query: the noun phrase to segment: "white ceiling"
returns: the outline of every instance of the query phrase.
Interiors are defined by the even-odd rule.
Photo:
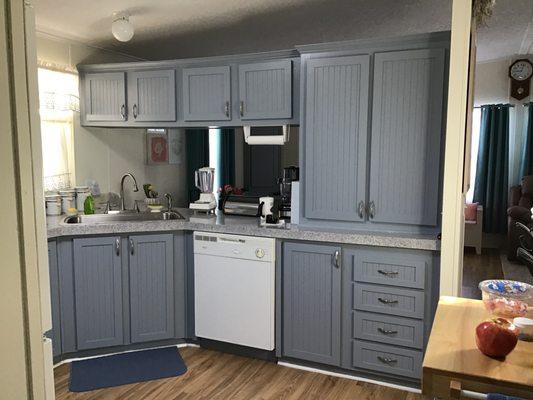
[[[451,11],[451,0],[223,0],[94,0],[90,1],[70,0],[34,0],[38,31],[106,48],[150,60],[255,52],[292,48],[295,44],[302,44],[362,38],[393,36],[450,29]],[[494,16],[488,27],[480,29],[478,44],[478,60],[483,61],[508,57],[515,54],[532,50],[533,28],[527,33],[533,17],[533,0],[497,0]],[[135,36],[129,43],[121,43],[113,39],[110,30],[112,15],[116,11],[126,11],[130,13],[130,21],[135,25]]]

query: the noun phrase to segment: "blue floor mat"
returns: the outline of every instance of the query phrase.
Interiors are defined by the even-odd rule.
[[[187,368],[176,347],[168,347],[156,349],[138,351],[72,362],[70,372],[70,392],[82,392],[140,382],[182,375],[186,372]]]

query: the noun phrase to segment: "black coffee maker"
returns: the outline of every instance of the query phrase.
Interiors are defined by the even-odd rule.
[[[285,219],[290,219],[291,215],[291,193],[292,181],[299,181],[299,168],[295,166],[292,166],[283,168],[282,176],[278,179],[278,183],[280,186],[280,190],[281,202],[279,210],[280,212],[280,218]]]

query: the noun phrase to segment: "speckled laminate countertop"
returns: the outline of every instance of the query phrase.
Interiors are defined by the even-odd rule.
[[[220,213],[215,216],[208,216],[201,214],[193,214],[190,209],[180,208],[176,210],[186,219],[161,221],[131,221],[109,222],[94,224],[68,224],[64,223],[65,216],[47,217],[47,231],[48,239],[60,237],[106,234],[118,234],[144,232],[184,231],[201,231],[277,238],[321,242],[401,248],[428,250],[440,250],[440,241],[433,235],[424,235],[393,233],[359,232],[337,229],[318,229],[289,224],[286,228],[268,228],[260,226],[257,218],[234,216],[226,216]]]

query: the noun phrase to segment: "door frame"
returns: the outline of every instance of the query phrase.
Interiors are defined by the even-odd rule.
[[[0,378],[5,395],[9,398],[54,399],[54,386],[51,341],[43,338],[43,333],[51,328],[51,314],[49,298],[49,283],[46,226],[42,174],[42,150],[38,109],[37,64],[35,48],[35,26],[33,6],[30,1],[0,1],[0,72],[8,79],[2,80],[0,94],[0,122],[3,126],[0,150],[0,175],[5,185],[11,188],[4,194],[4,206],[0,210],[4,231],[1,243],[2,265],[0,271],[3,293],[10,300],[2,303],[2,315],[11,321],[2,328],[2,351],[4,355],[0,361],[0,366],[4,372]]]
[[[444,172],[442,226],[441,261],[440,280],[440,295],[461,296],[462,279],[464,236],[464,210],[466,186],[463,179],[465,167],[465,153],[469,151],[469,146],[465,146],[471,120],[468,115],[473,111],[469,109],[469,90],[473,90],[473,83],[471,70],[475,68],[475,23],[472,18],[472,0],[453,0],[452,10],[450,61],[445,150]]]

